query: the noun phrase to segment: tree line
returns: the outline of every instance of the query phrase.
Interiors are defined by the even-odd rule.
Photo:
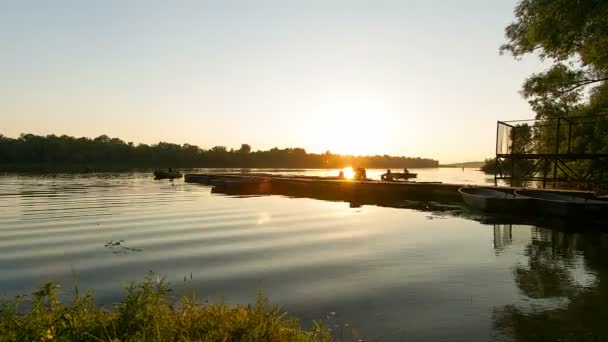
[[[368,156],[338,155],[328,151],[322,154],[308,153],[302,148],[274,148],[263,151],[253,151],[250,145],[244,144],[237,150],[221,146],[204,149],[194,145],[186,144],[182,145],[164,142],[151,145],[143,144],[135,144],[103,135],[93,139],[83,137],[79,138],[68,136],[21,134],[17,139],[0,135],[0,168],[6,171],[15,170],[59,170],[63,169],[86,170],[98,170],[124,168],[257,168],[340,168],[351,166],[370,168],[414,168],[437,167],[439,162],[432,159],[382,155]]]

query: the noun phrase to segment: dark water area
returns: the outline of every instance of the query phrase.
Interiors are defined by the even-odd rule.
[[[343,334],[347,340],[412,341],[608,341],[608,243],[608,234],[572,224],[521,225],[514,222],[496,222],[461,210],[437,212],[372,206],[350,207],[349,203],[277,196],[235,197],[212,194],[210,187],[178,181],[154,181],[148,172],[49,176],[0,175],[0,295],[28,294],[47,280],[57,280],[68,293],[76,274],[80,289],[94,289],[99,304],[109,305],[121,299],[125,282],[142,280],[148,270],[167,278],[178,293],[193,290],[203,299],[233,303],[252,303],[260,287],[271,301],[296,316],[307,326],[314,319],[324,319],[336,334]],[[420,172],[420,179],[482,184],[491,180],[472,169],[433,169]],[[328,170],[307,171],[317,176]]]

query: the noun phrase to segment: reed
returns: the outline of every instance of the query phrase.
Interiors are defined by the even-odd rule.
[[[254,305],[242,306],[231,306],[224,304],[212,304],[199,301],[195,295],[174,296],[170,287],[165,279],[148,274],[143,282],[128,285],[123,299],[118,304],[105,308],[96,305],[93,292],[81,293],[75,281],[71,302],[60,300],[59,287],[55,282],[48,282],[30,296],[19,296],[9,299],[4,299],[0,305],[0,341],[106,341],[110,342],[125,341],[327,341],[331,340],[328,330],[315,321],[311,330],[302,329],[297,319],[289,316],[277,307],[271,307],[261,290]]]

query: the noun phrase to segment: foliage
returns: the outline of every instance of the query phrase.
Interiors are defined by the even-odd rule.
[[[530,173],[534,165],[530,160],[516,160],[512,168],[510,162],[500,161],[499,168],[503,175],[511,175],[513,168],[513,173],[515,177],[521,177]],[[490,158],[491,159],[486,159],[484,163],[480,170],[487,174],[495,174],[497,170],[496,167],[496,159]]]
[[[533,152],[542,153],[554,153],[556,144],[562,144],[556,130],[556,119],[561,117],[572,118],[608,115],[608,33],[608,2],[603,0],[520,0],[515,9],[515,21],[506,28],[507,43],[501,47],[501,53],[509,52],[517,59],[529,54],[536,54],[543,60],[551,62],[551,66],[546,70],[532,75],[524,82],[521,93],[528,101],[540,121],[532,128]],[[571,152],[580,153],[606,153],[608,149],[608,120],[599,120],[587,125],[573,120]],[[590,162],[574,162],[569,167],[576,169],[583,174],[587,174],[590,168],[603,167]]]
[[[532,75],[525,82],[522,91],[523,96],[529,100],[539,119],[578,114],[582,114],[590,104],[606,104],[606,83],[608,76],[608,2],[597,0],[521,0],[516,7],[515,12],[516,20],[505,29],[508,43],[501,47],[501,52],[510,52],[517,58],[536,52],[541,58],[553,61],[553,65],[546,71]],[[594,107],[596,115],[599,111],[606,112],[606,106]],[[591,87],[591,98],[584,96],[584,90]]]
[[[496,170],[496,166],[495,164],[496,162],[494,158],[487,158],[489,159],[485,159],[484,163],[481,167],[481,169],[484,173],[489,174],[494,174]]]
[[[215,146],[208,150],[202,149],[197,146],[188,144],[180,145],[163,142],[153,145],[127,143],[117,138],[111,138],[105,135],[92,139],[66,136],[22,134],[19,138],[13,139],[0,135],[0,169],[32,169],[36,171],[47,169],[77,169],[104,170],[119,167],[129,168],[134,167],[148,168],[165,167],[177,167],[181,168],[198,167],[293,168],[338,168],[353,166],[375,168],[434,167],[438,166],[437,160],[418,158],[383,156],[361,156],[339,155],[328,152],[321,154],[308,153],[302,148],[271,149],[264,151],[252,151],[251,145],[243,144],[239,150],[228,149],[224,146]]]
[[[91,292],[81,295],[76,288],[73,303],[65,303],[59,300],[57,285],[51,282],[45,284],[31,296],[31,302],[20,296],[10,300],[5,300],[0,307],[0,341],[327,341],[331,339],[326,329],[315,323],[312,331],[303,330],[296,319],[288,317],[277,308],[270,307],[261,292],[255,305],[230,307],[223,304],[198,303],[194,296],[181,297],[177,302],[172,300],[171,291],[166,281],[149,274],[143,283],[127,286],[125,299],[108,311],[96,306]]]

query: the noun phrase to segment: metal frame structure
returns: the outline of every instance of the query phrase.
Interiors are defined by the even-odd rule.
[[[516,182],[542,182],[542,187],[546,188],[548,183],[552,183],[553,187],[557,187],[558,183],[563,182],[583,184],[596,186],[603,182],[603,171],[608,172],[608,153],[572,153],[572,136],[573,126],[584,124],[598,124],[600,120],[608,120],[608,116],[584,116],[562,117],[546,120],[529,120],[497,121],[495,171],[494,178],[496,186],[499,180],[508,180],[513,187]],[[521,127],[517,124],[533,122],[535,128],[546,127],[555,127],[555,138],[553,153],[539,153],[535,151],[516,151],[515,147],[516,139],[516,128]],[[598,160],[602,166],[591,170],[585,174],[578,173],[569,166],[569,162],[582,160]],[[532,161],[530,169],[516,176],[515,171],[516,164],[523,160]],[[504,138],[500,134],[501,127],[505,127],[511,132],[505,147]],[[507,173],[505,167],[509,168]]]

